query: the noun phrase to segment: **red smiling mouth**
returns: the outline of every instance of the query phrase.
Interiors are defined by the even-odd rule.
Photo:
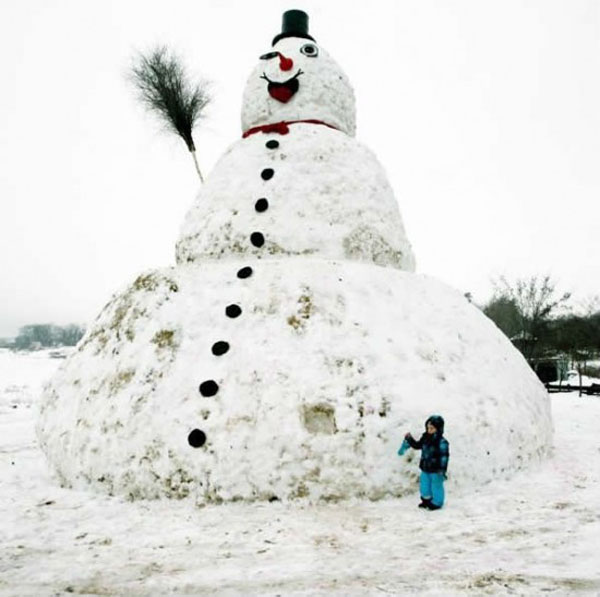
[[[268,83],[267,90],[271,97],[283,103],[287,103],[299,89],[299,84],[298,77],[304,72],[300,70],[293,77],[281,83],[271,81],[264,72],[261,78],[265,79]]]

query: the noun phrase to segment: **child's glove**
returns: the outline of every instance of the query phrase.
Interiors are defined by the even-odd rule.
[[[411,447],[406,439],[404,439],[397,453],[400,457],[401,456]]]

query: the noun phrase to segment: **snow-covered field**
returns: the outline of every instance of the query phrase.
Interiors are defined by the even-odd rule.
[[[34,433],[35,405],[42,383],[62,361],[48,358],[48,353],[18,354],[0,350],[0,595],[28,596],[83,595],[380,595],[600,595],[600,397],[579,397],[577,393],[552,395],[555,430],[555,455],[536,469],[519,474],[512,479],[459,491],[449,480],[447,506],[439,512],[425,512],[416,508],[417,494],[401,499],[372,502],[354,501],[313,507],[300,501],[196,507],[192,501],[131,502],[60,488],[49,472]]]

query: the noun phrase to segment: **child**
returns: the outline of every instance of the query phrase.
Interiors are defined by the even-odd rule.
[[[417,442],[409,431],[405,436],[406,442],[414,449],[420,449],[422,452],[419,466],[421,470],[420,483],[421,502],[418,507],[430,510],[437,510],[443,506],[445,494],[444,485],[449,457],[449,442],[443,437],[444,427],[444,419],[438,415],[432,415],[425,422],[426,431]]]

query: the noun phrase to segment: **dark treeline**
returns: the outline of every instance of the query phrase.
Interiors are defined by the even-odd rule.
[[[494,284],[494,297],[482,307],[484,312],[499,327],[522,353],[531,366],[539,373],[539,364],[550,359],[562,360],[568,368],[575,369],[582,374],[596,377],[600,376],[600,367],[589,362],[600,359],[600,301],[597,297],[589,302],[588,306],[575,312],[570,304],[571,294],[557,292],[557,284],[548,276],[534,276],[510,282],[505,278],[499,278]]]
[[[19,333],[12,343],[11,347],[20,350],[55,347],[66,346],[75,346],[84,334],[85,330],[82,326],[75,324],[71,324],[64,326],[59,326],[51,324],[30,324],[20,328]]]

